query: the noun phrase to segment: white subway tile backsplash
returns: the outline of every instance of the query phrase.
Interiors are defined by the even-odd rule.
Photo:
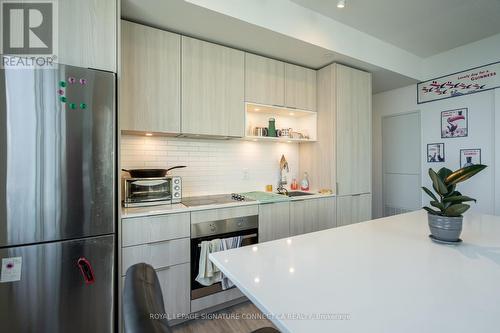
[[[290,183],[293,177],[299,179],[298,170],[298,144],[263,142],[254,142],[234,140],[215,140],[160,137],[149,137],[129,135],[121,135],[121,168],[128,168],[165,168],[177,165],[187,165],[185,169],[173,170],[171,174],[183,176],[183,196],[189,196],[260,190],[264,190],[266,184],[272,184],[275,189],[279,178],[279,161],[283,153],[289,163],[290,171],[287,178]]]

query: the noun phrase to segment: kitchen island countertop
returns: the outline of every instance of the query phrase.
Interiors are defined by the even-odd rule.
[[[263,243],[257,245],[210,254],[210,258],[261,311],[268,315],[281,332],[377,332],[381,333],[462,332],[496,332],[500,326],[500,217],[470,214],[465,216],[461,245],[448,245],[436,244],[429,239],[426,214],[424,210]]]

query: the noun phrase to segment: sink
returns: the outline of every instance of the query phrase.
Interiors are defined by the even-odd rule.
[[[302,196],[313,195],[313,193],[304,192],[300,191],[289,191],[287,194],[283,193],[281,193],[279,194],[286,195],[289,197],[295,197]]]

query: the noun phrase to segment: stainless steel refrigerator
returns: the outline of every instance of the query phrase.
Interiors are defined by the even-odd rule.
[[[115,328],[115,150],[116,143],[115,126],[115,74],[70,66],[59,65],[57,69],[0,69],[0,257],[1,265],[0,288],[0,332],[112,332]]]

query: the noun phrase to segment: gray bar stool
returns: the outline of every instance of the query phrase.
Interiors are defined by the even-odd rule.
[[[171,333],[166,319],[151,319],[149,314],[164,314],[165,310],[161,288],[155,270],[149,265],[144,263],[140,263],[132,266],[128,269],[126,275],[123,299],[123,312],[125,333]],[[252,332],[253,333],[279,333],[279,331],[269,327],[265,327]]]

